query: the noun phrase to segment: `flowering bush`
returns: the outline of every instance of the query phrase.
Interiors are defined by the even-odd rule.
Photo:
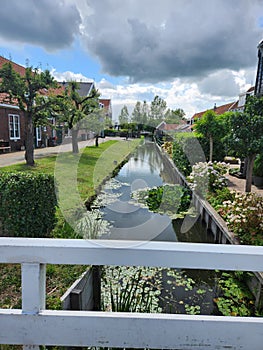
[[[172,158],[173,152],[173,143],[169,141],[167,141],[162,145],[162,149],[166,151],[168,154],[170,158]]]
[[[233,201],[228,200],[223,202],[223,204],[219,212],[226,222],[230,230],[239,237],[242,244],[246,244],[263,245],[263,198],[259,196],[254,193],[247,193],[243,194],[233,191],[232,193],[234,198]]]
[[[205,197],[208,192],[215,192],[220,189],[227,187],[227,180],[225,176],[224,176],[227,172],[227,167],[226,163],[220,162],[199,162],[193,166],[191,174],[187,178],[190,188],[195,191],[199,194]]]

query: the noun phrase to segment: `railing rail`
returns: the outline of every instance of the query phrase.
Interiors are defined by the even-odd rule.
[[[0,238],[0,263],[19,263],[22,267],[22,310],[0,309],[0,344],[21,344],[27,347],[42,345],[120,347],[127,348],[198,349],[262,349],[263,333],[263,318],[251,318],[192,315],[117,313],[85,311],[54,311],[45,309],[45,264],[117,265],[134,266],[149,266],[219,270],[263,271],[263,247],[165,242],[83,240],[13,238]]]

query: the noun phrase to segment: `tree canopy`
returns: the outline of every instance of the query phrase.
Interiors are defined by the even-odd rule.
[[[48,70],[41,71],[37,68],[29,67],[25,68],[25,74],[23,77],[13,69],[11,62],[4,64],[0,71],[0,76],[1,80],[0,85],[0,92],[5,92],[10,103],[11,102],[17,101],[20,110],[24,112],[26,133],[25,146],[25,157],[27,165],[34,166],[34,127],[46,118],[48,114],[48,112],[52,107],[51,101],[48,97],[47,91],[51,88],[57,87],[57,83]]]
[[[227,138],[228,143],[231,148],[236,156],[243,158],[247,158],[248,162],[247,164],[246,179],[246,192],[251,192],[252,177],[254,161],[257,154],[263,153],[263,97],[259,98],[255,96],[248,97],[244,112],[237,112],[232,114],[229,120],[229,134]]]
[[[98,133],[99,125],[102,124],[102,115],[101,111],[99,107],[99,93],[97,90],[93,89],[88,96],[81,96],[79,92],[79,84],[75,81],[71,81],[65,89],[64,94],[58,97],[57,100],[59,106],[59,110],[61,114],[60,119],[61,121],[66,123],[71,132],[72,140],[72,150],[74,154],[79,152],[77,137],[80,126],[84,129],[91,128],[89,129]],[[90,119],[86,118],[90,115]]]

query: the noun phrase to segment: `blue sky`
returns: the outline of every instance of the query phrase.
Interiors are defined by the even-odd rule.
[[[112,99],[114,119],[118,117],[121,108],[126,104],[131,113],[136,102],[145,100],[150,103],[156,94],[165,99],[170,109],[181,108],[185,111],[187,117],[191,117],[194,113],[213,107],[215,103],[219,105],[235,101],[239,94],[255,84],[257,60],[257,45],[263,38],[263,0],[164,0],[160,2],[149,0],[27,0],[20,2],[13,0],[1,0],[0,27],[0,54],[22,65],[26,65],[27,59],[33,67],[41,65],[42,69],[49,69],[57,80],[95,80],[96,85],[103,97]],[[24,21],[16,19],[27,18],[30,13],[30,18]],[[14,12],[16,16],[9,16]]]

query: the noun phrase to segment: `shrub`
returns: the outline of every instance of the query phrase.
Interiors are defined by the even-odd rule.
[[[192,169],[189,161],[184,150],[184,146],[182,141],[176,140],[173,143],[173,147],[172,151],[174,164],[175,164],[179,171],[183,173],[183,175],[187,176],[191,173],[191,169]]]
[[[231,201],[231,203],[234,199],[235,193],[234,191],[230,191],[228,187],[224,187],[226,188],[216,190],[214,193],[210,193],[207,198],[207,199],[212,206],[215,210],[219,210],[222,208],[223,202],[227,201]]]
[[[233,196],[233,200],[228,200],[224,202],[222,207],[219,211],[220,215],[224,218],[230,230],[239,237],[242,244],[246,244],[263,245],[263,198],[259,196],[254,193],[247,193],[243,194],[236,192],[232,192]]]
[[[203,162],[199,162],[193,166],[193,169],[190,175],[187,179],[189,183],[190,188],[195,191],[202,196],[206,196],[207,192],[211,192],[213,193],[219,190],[224,188],[228,186],[227,178],[224,176],[227,172],[227,166],[225,163],[217,162],[209,162],[207,163]]]
[[[4,173],[0,174],[0,227],[2,227],[2,235],[10,236],[31,237],[47,237],[55,224],[55,213],[57,201],[56,200],[54,180],[53,176],[45,174],[22,173]]]
[[[254,164],[253,171],[253,175],[256,176],[263,177],[263,154],[258,154],[256,158]]]
[[[172,158],[173,152],[173,143],[169,141],[167,141],[162,145],[162,149],[166,151],[168,154],[170,158]]]

